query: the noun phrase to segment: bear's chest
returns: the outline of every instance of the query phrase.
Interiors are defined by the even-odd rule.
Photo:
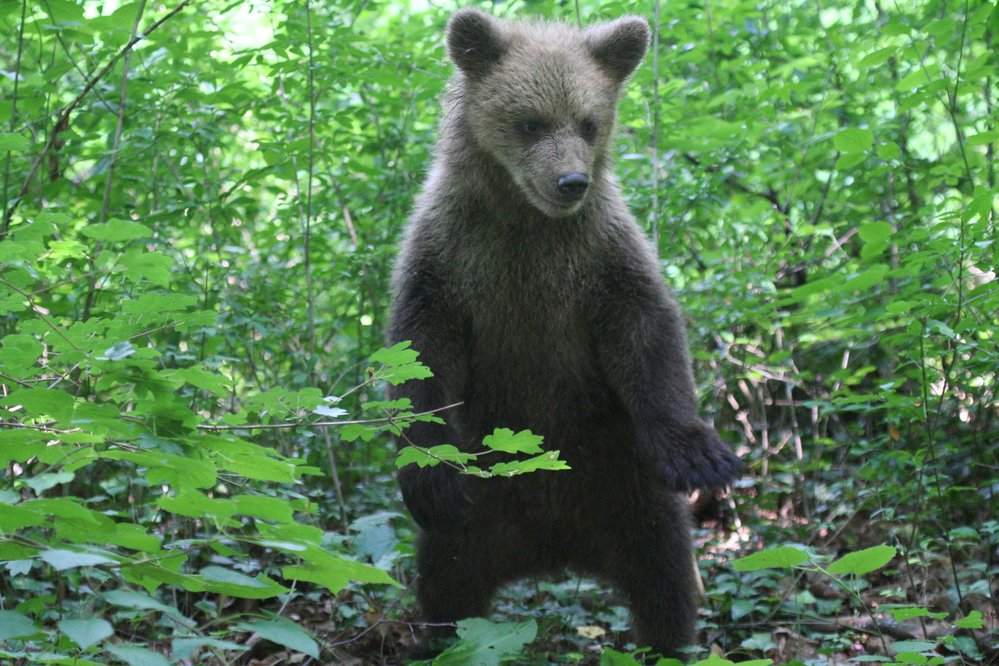
[[[555,355],[561,349],[572,350],[586,335],[586,312],[587,294],[590,289],[588,273],[584,267],[586,261],[570,248],[554,246],[545,247],[525,241],[521,244],[496,246],[479,254],[477,260],[460,267],[458,280],[464,307],[476,339],[497,348],[536,350],[539,345]]]

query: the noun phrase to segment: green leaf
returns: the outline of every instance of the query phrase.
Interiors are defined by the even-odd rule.
[[[898,553],[895,547],[884,545],[880,545],[848,554],[829,565],[828,572],[838,575],[850,574],[860,576],[883,567]]]
[[[771,568],[788,568],[810,561],[809,554],[798,548],[790,546],[783,546],[762,551],[732,561],[733,568],[738,571],[753,571]]]
[[[287,648],[293,651],[305,654],[315,659],[319,659],[319,646],[309,633],[298,625],[284,618],[276,618],[272,620],[260,620],[235,624],[235,630],[255,633],[267,640]]]
[[[92,645],[100,642],[114,634],[113,626],[104,619],[98,618],[88,619],[66,619],[57,623],[59,630],[73,641],[80,649],[85,650]]]
[[[564,461],[559,458],[559,451],[553,451],[543,453],[527,460],[499,463],[492,465],[489,470],[491,474],[499,476],[511,476],[543,470],[552,471],[571,469]]]
[[[999,142],[999,130],[992,130],[968,136],[966,141],[969,146],[976,146]]]
[[[897,50],[893,47],[885,47],[872,52],[861,59],[857,64],[858,67],[874,67],[888,61]]]
[[[77,498],[47,498],[26,501],[22,506],[38,512],[71,520],[80,524],[84,527],[90,529],[103,524],[109,525],[113,524],[110,518],[103,514],[87,508],[83,502]]]
[[[55,264],[61,263],[67,259],[81,259],[87,256],[87,246],[75,239],[65,239],[63,240],[54,240],[49,243],[49,255]]]
[[[112,242],[118,242],[152,237],[152,229],[142,224],[130,221],[118,219],[110,219],[107,223],[90,225],[80,230],[83,235],[99,241]]]
[[[632,655],[624,652],[620,652],[606,646],[600,653],[600,666],[641,666],[641,663]]]
[[[866,270],[845,281],[842,285],[841,290],[845,292],[858,291],[863,291],[874,285],[879,284],[884,281],[886,275],[889,269],[887,265],[881,264],[875,264]]]
[[[0,641],[5,641],[11,639],[28,638],[40,632],[30,618],[16,611],[0,610]]]
[[[835,162],[834,167],[839,170],[848,170],[861,164],[867,159],[867,154],[863,152],[858,152],[854,153],[843,153]]]
[[[46,521],[45,515],[41,513],[18,506],[14,506],[0,503],[0,532],[12,532],[26,527],[33,526],[44,525]]]
[[[402,587],[384,571],[371,565],[347,559],[338,555],[324,551],[314,547],[308,547],[305,552],[296,553],[305,560],[305,565],[290,565],[282,568],[282,577],[291,580],[299,580],[314,583],[325,587],[335,594],[339,592],[353,582],[394,585],[398,587]]]
[[[876,149],[876,153],[879,158],[887,161],[900,159],[902,156],[901,150],[897,144],[893,142],[888,142],[877,145]]]
[[[113,605],[125,608],[161,612],[184,625],[192,628],[195,623],[180,612],[177,608],[162,603],[147,594],[141,592],[123,589],[118,589],[102,594],[103,599]]]
[[[144,279],[154,284],[165,287],[169,285],[171,275],[170,270],[174,263],[173,259],[161,253],[155,252],[129,251],[122,256],[120,260],[125,277],[134,282],[139,282]]]
[[[171,654],[177,663],[196,663],[193,659],[196,652],[203,648],[209,648],[220,651],[249,651],[250,646],[218,639],[204,637],[206,638],[174,638],[171,643]]]
[[[105,650],[130,666],[170,666],[171,661],[162,655],[147,648],[131,645],[121,644],[105,646]]]
[[[905,641],[896,641],[891,644],[891,649],[898,653],[910,652],[913,653],[920,653],[934,650],[936,646],[936,642],[917,640],[909,640]]]
[[[359,440],[366,442],[371,442],[381,429],[379,426],[362,424],[353,424],[339,427],[340,438],[344,441],[349,442],[353,442]]]
[[[977,611],[971,611],[966,617],[959,620],[955,623],[955,627],[959,629],[982,629],[984,626],[982,612],[975,610]]]
[[[299,478],[300,471],[297,465],[291,460],[280,457],[271,449],[231,437],[218,437],[200,436],[195,441],[204,448],[214,453],[213,458],[219,468],[253,479],[281,483],[291,483]]]
[[[423,379],[434,376],[432,372],[417,360],[419,353],[415,350],[410,349],[411,341],[403,341],[389,348],[380,349],[371,355],[370,359],[373,364],[381,364],[385,366],[378,373],[378,377],[393,385],[397,385],[413,379]]]
[[[129,341],[120,341],[115,343],[100,356],[95,357],[99,360],[120,361],[134,354],[137,351]]]
[[[943,619],[949,614],[945,612],[933,613],[924,607],[904,607],[906,608],[886,609],[896,621],[902,621],[919,617],[930,617],[936,619]]]
[[[215,372],[212,372],[199,367],[190,367],[163,374],[168,377],[176,377],[186,383],[211,393],[218,397],[223,397],[230,394],[230,383],[227,378]]]
[[[400,450],[396,458],[396,467],[400,468],[414,463],[421,467],[434,466],[443,462],[451,462],[457,464],[463,464],[474,458],[474,455],[461,452],[455,446],[444,444],[425,449],[411,446],[406,447]]]
[[[523,430],[516,433],[509,429],[503,428],[497,428],[483,439],[483,445],[492,450],[500,451],[508,453],[525,453],[536,454],[542,452],[541,444],[543,440],[543,436],[535,435],[528,430]]]
[[[70,550],[62,549],[48,549],[40,552],[39,557],[58,571],[80,567],[96,566],[104,564],[117,564],[116,560],[100,555]]]
[[[157,502],[160,508],[173,514],[196,518],[204,516],[211,516],[217,518],[231,517],[235,513],[236,508],[231,500],[210,498],[197,490],[189,488],[181,488],[175,497],[163,496]]]
[[[13,334],[4,337],[0,346],[0,372],[17,379],[26,378],[35,373],[27,371],[33,366],[44,351],[44,347],[34,336],[21,334]]]
[[[73,397],[65,392],[54,389],[44,388],[27,388],[17,390],[1,400],[0,405],[5,406],[12,406],[19,405],[28,412],[36,416],[48,416],[57,421],[66,422],[71,420],[75,401]]]
[[[773,650],[777,647],[771,634],[761,632],[759,633],[753,633],[750,637],[743,640],[740,644],[741,647],[758,652],[765,653]]]
[[[917,67],[901,79],[896,85],[896,90],[903,91],[907,91],[912,90],[921,86],[928,82],[929,78],[927,70],[921,67]]]
[[[208,585],[210,591],[248,599],[267,599],[287,592],[290,590],[263,574],[253,577],[228,569],[217,566],[208,566],[201,570],[201,577]]]
[[[135,299],[125,300],[121,307],[123,313],[130,314],[160,314],[168,312],[182,311],[197,303],[198,299],[193,296],[171,293],[172,294],[144,293]]]
[[[888,240],[892,233],[892,228],[891,223],[880,221],[865,224],[860,227],[858,232],[861,239],[866,243]]]
[[[26,151],[30,146],[30,141],[20,134],[8,133],[0,133],[0,151],[21,152]]]
[[[238,513],[260,519],[290,523],[294,521],[294,515],[292,505],[288,499],[255,495],[237,495],[231,501]]]
[[[149,450],[135,451],[108,450],[99,452],[99,457],[107,459],[129,461],[140,467],[146,468],[146,475],[149,482],[156,483],[164,482],[176,488],[209,488],[215,485],[217,478],[217,469],[211,462],[190,457],[167,454]]]
[[[834,145],[836,149],[843,153],[866,153],[872,148],[874,139],[873,132],[867,129],[859,128],[848,128],[839,132],[834,138]]]
[[[537,624],[533,619],[519,623],[494,623],[481,618],[471,618],[457,622],[459,642],[438,656],[434,661],[435,666],[444,665],[456,665],[497,666],[502,659],[519,654],[525,645],[534,640],[537,634]]]
[[[313,413],[322,416],[335,419],[348,415],[350,413],[342,408],[322,405],[313,409]]]
[[[373,353],[370,357],[370,361],[375,364],[382,364],[390,366],[397,365],[404,365],[412,362],[416,360],[419,354],[416,350],[410,349],[411,341],[403,341],[388,348],[383,348]]]

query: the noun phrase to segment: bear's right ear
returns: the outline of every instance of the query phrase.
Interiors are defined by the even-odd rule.
[[[466,8],[455,13],[448,22],[446,33],[446,41],[450,59],[463,71],[472,76],[480,76],[486,74],[492,66],[498,62],[506,50],[506,41],[501,24],[494,18],[476,9]]]

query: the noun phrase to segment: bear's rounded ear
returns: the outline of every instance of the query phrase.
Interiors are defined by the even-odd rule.
[[[636,68],[643,58],[648,47],[650,32],[647,21],[643,18],[635,16],[626,16],[611,22],[597,25],[587,29],[584,34],[588,48],[600,67],[619,82],[627,78]]]
[[[450,59],[463,71],[472,76],[486,74],[492,66],[498,62],[506,50],[506,41],[500,21],[474,8],[465,8],[455,13],[449,21],[446,30],[446,41]]]

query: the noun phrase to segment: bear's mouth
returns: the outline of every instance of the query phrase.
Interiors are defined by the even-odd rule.
[[[576,211],[584,201],[585,197],[568,201],[546,195],[537,187],[530,183],[530,191],[534,196],[549,207],[556,209],[558,212],[568,214]]]

